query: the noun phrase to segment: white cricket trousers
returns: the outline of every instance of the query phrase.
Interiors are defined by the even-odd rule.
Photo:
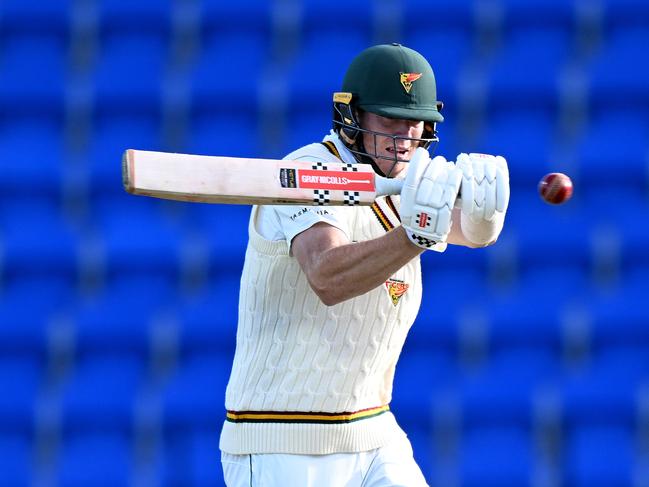
[[[235,455],[222,452],[222,465],[226,487],[429,487],[414,459],[411,444],[405,435],[399,439],[384,447],[366,452],[318,455],[270,454]]]

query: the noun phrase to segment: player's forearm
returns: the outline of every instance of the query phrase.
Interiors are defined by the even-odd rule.
[[[308,273],[309,282],[322,301],[327,305],[333,305],[366,293],[381,285],[392,275],[411,260],[424,251],[410,242],[402,228],[398,227],[385,235],[376,239],[333,247],[321,253]]]

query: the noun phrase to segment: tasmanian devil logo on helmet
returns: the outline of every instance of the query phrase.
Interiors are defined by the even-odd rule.
[[[409,94],[412,88],[412,83],[422,77],[422,73],[404,73],[400,72],[400,81],[406,92]]]

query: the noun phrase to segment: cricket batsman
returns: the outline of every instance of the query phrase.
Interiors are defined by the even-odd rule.
[[[226,415],[220,440],[225,481],[229,487],[426,486],[426,481],[413,457],[411,444],[390,410],[395,367],[408,332],[417,314],[422,296],[420,256],[426,250],[443,252],[449,244],[480,248],[494,243],[502,230],[509,197],[509,177],[505,158],[481,154],[460,154],[454,163],[439,155],[431,159],[428,152],[438,141],[436,124],[442,122],[433,69],[420,53],[398,44],[372,46],[359,54],[351,63],[333,103],[333,130],[319,143],[308,144],[285,157],[324,166],[341,161],[350,165],[369,164],[381,176],[405,179],[401,195],[380,197],[373,206],[253,206],[249,226],[249,239],[241,281],[236,350],[226,394]],[[427,306],[444,306],[429,295]]]

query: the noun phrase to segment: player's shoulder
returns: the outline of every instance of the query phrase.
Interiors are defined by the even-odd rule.
[[[300,148],[290,153],[284,157],[284,160],[296,160],[320,162],[340,162],[338,158],[330,152],[324,144],[320,143],[311,143]]]

